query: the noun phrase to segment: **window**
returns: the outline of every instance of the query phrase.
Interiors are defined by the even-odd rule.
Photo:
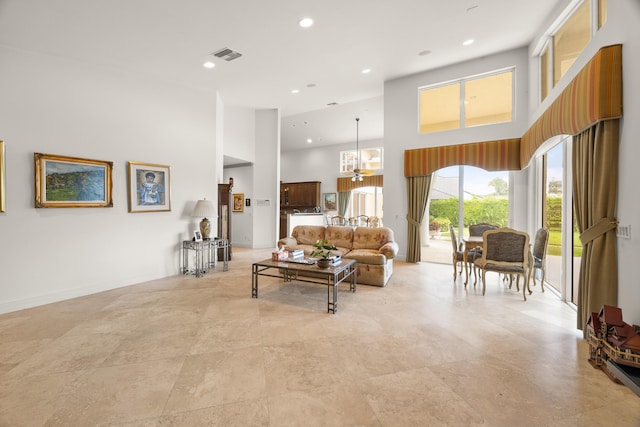
[[[383,148],[369,148],[360,150],[360,168],[374,170],[374,171],[383,169]],[[344,151],[340,152],[340,173],[348,173],[353,171],[357,166],[358,158],[356,150],[351,150],[349,151]]]
[[[460,128],[460,83],[458,83],[427,89],[420,91],[420,133],[427,133]]]
[[[383,219],[383,213],[382,209],[383,201],[382,187],[360,187],[351,191],[351,199],[346,213],[346,217],[356,217],[361,215],[365,215],[371,217],[375,216]]]
[[[549,88],[549,48],[545,47],[541,56],[540,57],[540,86],[541,90],[540,99],[541,101],[545,99],[548,94]]]
[[[504,70],[477,77],[471,77],[454,82],[419,88],[420,133],[429,133],[475,126],[508,122],[513,121],[513,89],[514,69]]]
[[[606,21],[607,16],[606,9],[607,1],[605,0],[601,0],[599,1],[598,14],[598,29],[602,27]]]
[[[555,86],[589,42],[591,35],[591,29],[590,0],[584,0],[578,8],[556,32],[553,36],[553,84]]]
[[[540,99],[544,100],[548,94],[549,90],[556,85],[565,74],[589,42],[593,33],[603,25],[606,20],[606,0],[582,0],[575,9],[569,12],[566,17],[558,27],[549,29],[550,36],[545,40],[539,56],[540,66]]]

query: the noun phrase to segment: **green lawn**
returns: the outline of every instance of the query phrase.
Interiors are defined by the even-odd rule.
[[[548,247],[547,252],[548,255],[554,255],[558,256],[561,255],[561,247],[562,239],[561,230],[557,229],[551,229],[550,231]],[[582,246],[580,241],[578,232],[574,231],[573,241],[574,241],[573,255],[576,257],[580,257],[582,254]]]

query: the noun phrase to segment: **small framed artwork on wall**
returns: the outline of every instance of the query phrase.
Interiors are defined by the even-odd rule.
[[[243,212],[244,210],[244,193],[234,193],[233,196],[233,203],[232,212]]]
[[[129,202],[129,212],[150,212],[171,211],[170,188],[170,166],[136,162],[128,162],[128,180]]]
[[[337,210],[337,206],[336,193],[323,193],[323,210],[326,211],[333,211]]]

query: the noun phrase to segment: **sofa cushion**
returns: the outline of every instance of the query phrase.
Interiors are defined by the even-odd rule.
[[[374,249],[378,250],[382,246],[389,242],[393,242],[394,238],[393,231],[388,228],[377,228],[357,227],[355,230],[353,240],[353,249]]]
[[[336,246],[342,251],[346,252],[352,248],[352,242],[354,234],[353,227],[349,226],[327,226],[325,233],[325,239],[332,243]]]
[[[298,244],[305,244],[310,245],[314,244],[318,240],[325,239],[325,226],[319,225],[305,225],[303,226],[296,226],[292,232],[292,236],[297,240]]]
[[[358,264],[383,265],[385,265],[387,261],[387,258],[376,250],[370,249],[356,249],[349,252],[344,258],[352,259],[356,260]]]

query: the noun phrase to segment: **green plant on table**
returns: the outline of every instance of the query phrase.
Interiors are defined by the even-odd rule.
[[[330,259],[333,250],[337,250],[336,246],[325,239],[321,239],[316,241],[312,246],[316,249],[310,253],[311,257],[318,257],[322,259]]]

